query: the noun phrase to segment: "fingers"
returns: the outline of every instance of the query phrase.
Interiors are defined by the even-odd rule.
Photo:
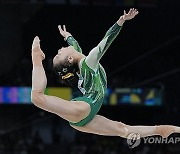
[[[139,12],[138,13],[137,9],[134,8],[130,8],[129,12],[126,14],[131,15],[137,15]],[[126,13],[125,9],[124,11],[124,15]]]
[[[66,32],[66,27],[67,26],[63,25],[64,32]]]
[[[136,11],[138,10],[133,8],[132,15],[136,15],[140,12]]]
[[[140,12],[138,11],[136,11],[135,14],[136,15]]]
[[[60,24],[59,26],[58,24],[58,28],[61,33],[63,31]]]
[[[138,13],[137,9],[133,8],[130,8],[130,9],[127,14],[125,10],[124,11],[124,15],[129,18],[126,19],[130,18],[128,19],[130,19],[134,18],[139,12]]]
[[[38,36],[37,35],[34,39],[34,41],[39,42],[40,40]]]
[[[62,25],[58,25],[58,29],[62,32],[66,32],[66,27],[67,26],[63,25],[63,30],[61,26]]]
[[[64,37],[65,37],[65,33],[61,26],[61,25],[58,26],[60,34]]]
[[[33,49],[37,47],[40,48],[40,40],[38,36],[36,36],[33,41],[32,48]]]
[[[128,13],[130,15],[133,13],[134,9],[135,8],[131,8]]]
[[[61,35],[64,37],[66,37],[66,32],[67,34],[66,30],[66,26],[64,24],[63,26],[63,30],[61,25],[60,24],[58,27]]]

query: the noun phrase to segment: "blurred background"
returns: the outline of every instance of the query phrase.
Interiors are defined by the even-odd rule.
[[[79,91],[58,83],[57,79],[52,69],[52,60],[58,49],[67,44],[60,35],[57,26],[65,24],[67,29],[78,41],[85,55],[100,42],[106,32],[118,19],[123,14],[123,10],[127,11],[132,7],[139,9],[139,15],[134,19],[125,23],[119,35],[110,47],[100,62],[104,67],[107,73],[108,81],[108,88],[104,104],[99,113],[101,115],[131,125],[150,125],[167,124],[180,125],[180,79],[180,45],[180,23],[179,0],[0,0],[0,154],[110,154],[176,154],[180,154],[180,143],[172,144],[146,144],[142,143],[137,147],[132,149],[128,147],[127,140],[119,137],[108,137],[82,133],[72,129],[66,121],[53,114],[44,111],[34,106],[30,101],[32,67],[31,56],[31,46],[33,38],[37,35],[40,37],[42,49],[46,55],[46,59],[43,61],[48,80],[48,85],[46,93],[50,95],[55,95],[66,99],[70,99],[79,95]],[[176,133],[169,137],[179,137]]]

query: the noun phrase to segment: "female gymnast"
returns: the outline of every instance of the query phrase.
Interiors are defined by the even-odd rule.
[[[107,85],[106,75],[103,68],[99,62],[102,57],[112,42],[116,37],[120,31],[125,21],[130,20],[138,14],[137,10],[133,8],[129,10],[129,12],[124,11],[124,13],[112,27],[107,31],[105,36],[99,44],[89,52],[88,56],[83,55],[80,47],[78,43],[69,32],[67,32],[65,27],[58,26],[60,33],[68,43],[70,45],[68,47],[64,47],[58,50],[58,54],[54,57],[53,62],[54,68],[62,82],[72,85],[77,85],[80,90],[84,95],[69,101],[53,96],[49,96],[43,93],[47,84],[47,80],[45,72],[42,64],[42,60],[45,59],[45,55],[40,47],[40,39],[36,36],[33,41],[32,48],[32,61],[33,65],[32,80],[32,86],[31,99],[34,105],[42,109],[55,114],[68,121],[72,127],[78,130],[83,132],[96,134],[100,135],[111,136],[118,136],[126,138],[131,133],[139,133],[143,137],[156,135],[160,135],[163,137],[168,137],[172,133],[180,133],[180,127],[169,125],[145,126],[131,126],[117,121],[113,121],[97,114],[103,102]]]

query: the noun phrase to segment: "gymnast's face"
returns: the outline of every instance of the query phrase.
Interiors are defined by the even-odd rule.
[[[55,65],[63,61],[67,58],[68,58],[68,60],[70,63],[73,62],[73,56],[76,52],[74,48],[71,46],[67,46],[69,47],[62,47],[62,48],[58,50],[58,54],[54,57],[53,62],[54,66]]]

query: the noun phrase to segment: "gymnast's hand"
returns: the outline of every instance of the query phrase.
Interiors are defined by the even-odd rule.
[[[119,18],[123,18],[125,20],[129,20],[134,18],[139,12],[138,13],[137,9],[132,8],[132,10],[131,8],[127,14],[125,10],[124,11],[124,15],[121,15],[123,16]]]
[[[38,36],[36,36],[33,41],[32,46],[32,58],[34,58],[40,56],[43,58],[41,59],[45,59],[45,55],[41,49],[40,44],[40,40]]]
[[[66,27],[67,26],[63,25],[63,29],[62,30],[61,25],[59,25],[58,28],[60,32],[60,33],[64,38],[65,42],[70,35],[71,37],[71,34],[70,33],[66,31]]]
[[[118,21],[117,22],[121,27],[126,20],[130,20],[134,18],[139,12],[138,13],[137,9],[131,8],[127,14],[125,10],[124,9],[124,14],[121,16],[120,17]]]

